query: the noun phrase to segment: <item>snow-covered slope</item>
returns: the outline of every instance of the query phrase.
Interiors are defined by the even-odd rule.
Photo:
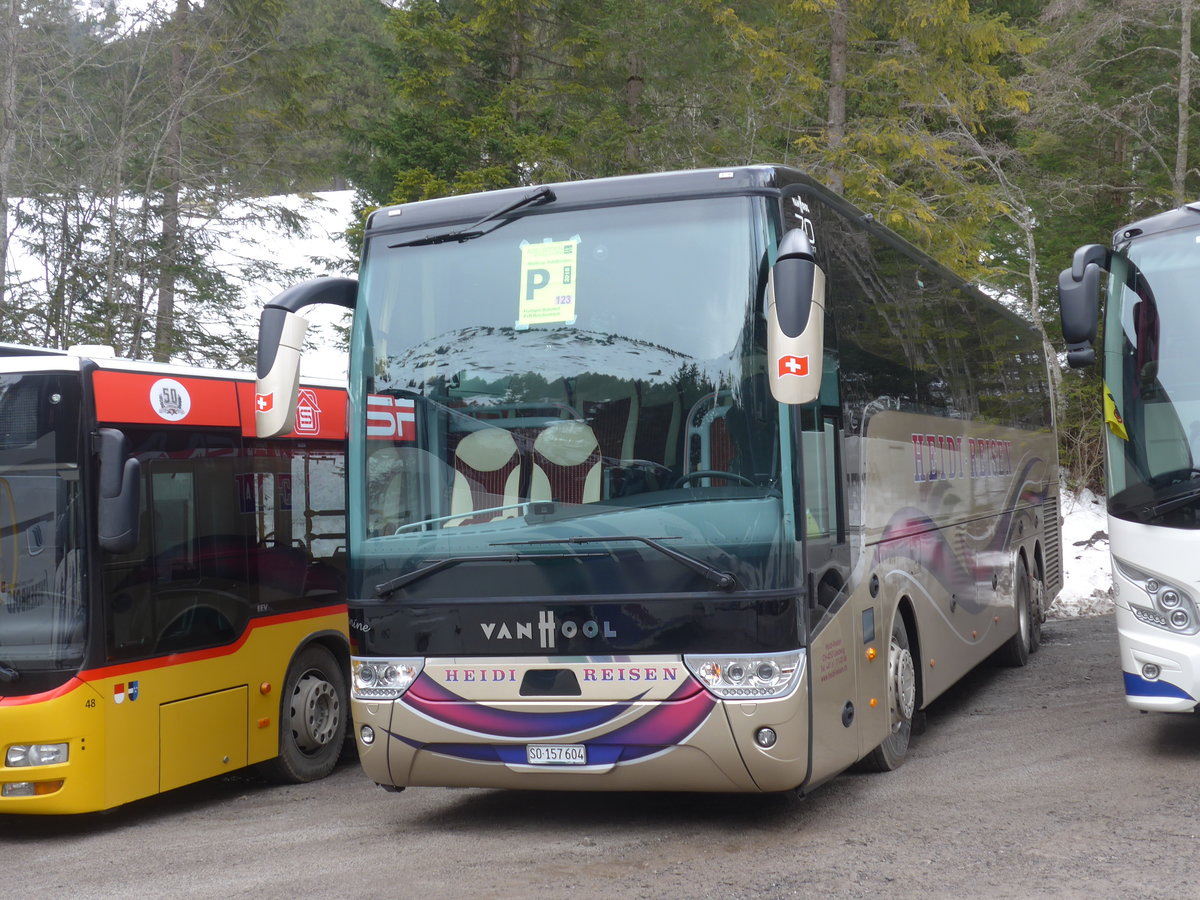
[[[1111,571],[1106,517],[1103,502],[1089,491],[1085,490],[1078,494],[1064,492],[1062,500],[1064,586],[1049,613],[1053,617],[1064,618],[1087,615],[1101,615],[1113,609]]]

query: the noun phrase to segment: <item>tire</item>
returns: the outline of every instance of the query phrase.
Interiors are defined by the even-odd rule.
[[[271,780],[286,783],[304,783],[320,779],[330,774],[338,761],[344,747],[349,708],[345,676],[337,660],[329,650],[318,644],[309,644],[294,658],[288,670],[280,711],[279,756],[261,765],[262,774]]]
[[[1011,667],[1022,667],[1027,664],[1029,656],[1040,641],[1040,621],[1036,626],[1037,639],[1035,636],[1035,622],[1037,615],[1033,607],[1033,593],[1031,579],[1023,562],[1019,562],[1016,589],[1016,608],[1018,623],[1017,631],[997,652],[998,662]]]
[[[862,760],[861,768],[866,771],[883,772],[897,769],[905,760],[913,730],[913,722],[916,711],[917,690],[916,683],[916,668],[910,649],[911,644],[904,619],[897,610],[893,621],[888,651],[887,697],[890,732],[883,742]]]
[[[1045,602],[1045,591],[1043,579],[1035,578],[1030,580],[1031,590],[1031,611],[1030,653],[1036,653],[1042,643],[1042,627],[1046,617]]]

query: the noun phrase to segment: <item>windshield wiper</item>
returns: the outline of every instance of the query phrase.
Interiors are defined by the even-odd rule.
[[[2,663],[0,663],[0,683],[11,683],[15,682],[20,678],[20,674],[16,669]]]
[[[556,198],[554,192],[548,187],[543,186],[502,208],[488,214],[465,228],[443,232],[436,232],[411,240],[388,245],[390,249],[437,244],[455,241],[462,242],[485,235],[496,228],[481,231],[480,226],[501,218],[509,213],[536,203],[551,202]]]
[[[723,571],[711,566],[699,559],[668,547],[659,542],[666,540],[678,540],[678,537],[668,537],[650,538],[634,535],[615,535],[613,536],[580,536],[552,539],[511,542],[498,546],[529,546],[561,543],[570,544],[583,544],[617,542],[636,542],[641,543],[665,555],[701,575],[720,590],[731,591],[738,585],[732,572]]]
[[[1122,517],[1133,517],[1142,522],[1148,523],[1178,509],[1194,504],[1200,499],[1200,469],[1191,468],[1178,470],[1158,475],[1146,482],[1133,485],[1115,493],[1108,499],[1112,513]],[[1174,487],[1176,492],[1163,495],[1158,493],[1166,487]],[[1170,485],[1161,484],[1162,480],[1170,480]]]
[[[477,562],[504,562],[509,563],[553,559],[575,559],[608,556],[604,553],[580,554],[573,553],[529,554],[515,553],[501,556],[490,555],[450,557],[441,559],[389,580],[376,586],[375,591],[376,596],[381,598],[439,571],[464,563]],[[493,546],[506,546],[502,544]]]
[[[1137,505],[1133,507],[1133,512],[1143,522],[1150,522],[1172,511],[1189,505],[1200,499],[1200,488],[1194,488],[1183,493],[1156,502]]]

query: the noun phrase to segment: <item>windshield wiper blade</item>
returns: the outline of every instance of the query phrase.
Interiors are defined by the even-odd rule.
[[[528,554],[515,553],[506,555],[486,555],[449,557],[441,559],[391,579],[376,586],[375,591],[376,596],[381,598],[439,571],[465,563],[478,562],[504,562],[509,563],[553,559],[577,559],[593,556],[597,557],[609,555],[602,553],[587,554],[565,553],[547,553]],[[494,546],[507,546],[502,543]]]
[[[711,566],[699,559],[668,547],[660,542],[664,540],[678,540],[678,537],[667,537],[651,538],[635,535],[615,535],[613,536],[581,536],[514,542],[507,543],[500,546],[528,546],[560,543],[571,544],[583,544],[617,542],[636,542],[641,543],[667,556],[706,578],[711,583],[721,590],[730,591],[737,587],[736,579],[731,572],[723,571]]]
[[[479,237],[496,229],[481,230],[480,226],[501,218],[509,213],[536,203],[551,202],[557,197],[549,187],[543,186],[504,207],[490,213],[465,228],[444,232],[436,232],[411,240],[388,245],[390,249],[437,244],[455,241],[462,242]]]
[[[2,663],[0,663],[0,683],[11,683],[15,682],[20,678],[20,674],[16,669]]]
[[[1149,522],[1175,510],[1191,504],[1200,499],[1200,488],[1194,488],[1183,493],[1156,502],[1137,505],[1134,509],[1134,512],[1142,522]]]

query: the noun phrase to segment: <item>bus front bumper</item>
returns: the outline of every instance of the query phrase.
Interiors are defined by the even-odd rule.
[[[1195,696],[1200,693],[1200,636],[1175,634],[1139,620],[1127,606],[1119,602],[1115,608],[1122,669],[1127,703],[1134,709],[1162,712],[1192,712],[1200,702]]]
[[[765,792],[801,787],[808,773],[809,727],[806,672],[794,692],[780,699],[749,701],[718,700],[697,684],[666,699],[650,701],[554,700],[521,700],[501,702],[454,701],[421,704],[405,699],[383,702],[354,699],[352,705],[356,742],[364,772],[382,786],[450,786],[541,790]]]

